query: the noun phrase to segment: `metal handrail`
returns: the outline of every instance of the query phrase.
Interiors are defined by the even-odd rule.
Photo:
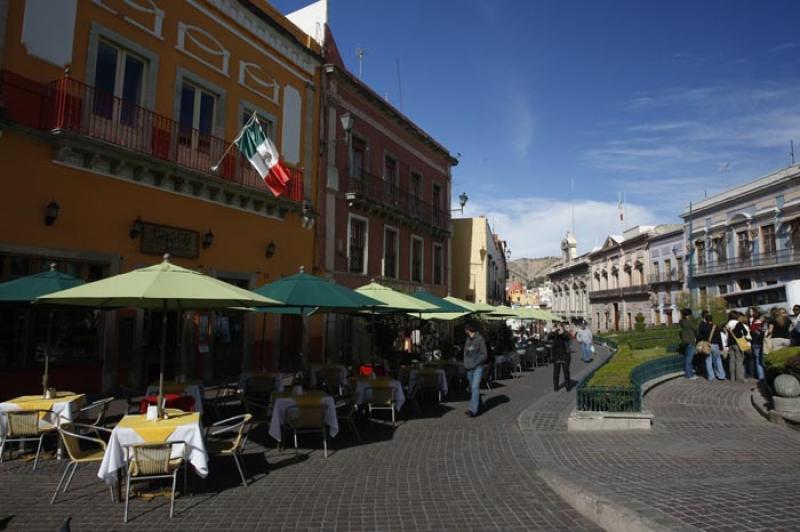
[[[722,272],[759,267],[796,263],[800,263],[800,249],[789,248],[767,253],[756,253],[743,256],[731,257],[723,260],[711,261],[705,261],[703,264],[695,263],[694,268],[694,274],[700,274]]]

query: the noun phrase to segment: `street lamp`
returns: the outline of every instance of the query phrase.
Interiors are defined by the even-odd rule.
[[[449,211],[452,212],[459,211],[462,215],[465,206],[469,198],[465,191],[463,192],[458,196],[459,200],[460,208],[452,209]]]
[[[346,135],[349,135],[353,127],[354,119],[349,112],[345,112],[340,118],[341,125]]]

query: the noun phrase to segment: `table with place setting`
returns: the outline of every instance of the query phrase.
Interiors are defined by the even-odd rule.
[[[434,368],[421,368],[419,369],[414,369],[409,372],[409,390],[413,390],[421,374],[431,374],[435,375],[438,383],[439,390],[444,397],[449,393],[447,375],[444,369]]]
[[[0,436],[5,436],[8,430],[6,412],[13,411],[38,410],[48,410],[53,412],[57,417],[58,423],[70,422],[74,420],[81,407],[86,404],[86,398],[84,394],[78,394],[68,391],[59,391],[51,398],[47,398],[40,394],[36,395],[21,396],[0,403]]]
[[[360,378],[356,379],[355,391],[356,397],[356,403],[359,405],[366,403],[368,398],[366,397],[368,388],[376,388],[380,387],[393,388],[394,390],[395,410],[399,412],[405,402],[405,395],[400,381],[386,377],[379,377],[371,378]]]

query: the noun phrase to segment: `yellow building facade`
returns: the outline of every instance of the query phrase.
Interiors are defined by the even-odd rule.
[[[252,289],[298,271],[300,266],[313,271],[319,142],[320,51],[318,45],[265,2],[242,0],[131,0],[11,0],[3,5],[0,59],[0,154],[2,190],[0,208],[5,222],[0,228],[0,282],[44,270],[50,265],[88,281],[158,262],[166,252],[173,262]],[[157,313],[129,310],[102,313],[64,312],[54,340],[56,387],[83,375],[86,391],[147,383],[153,377],[159,337]],[[297,350],[298,318],[258,318],[234,313],[185,313],[181,323],[170,322],[169,343],[176,356],[167,364],[170,376],[207,379],[259,368],[277,367],[280,354]],[[224,151],[254,112],[288,165],[292,180],[280,196],[274,196],[236,149]],[[0,363],[20,375],[36,371],[41,353],[41,323],[28,309],[4,308],[0,345]]]

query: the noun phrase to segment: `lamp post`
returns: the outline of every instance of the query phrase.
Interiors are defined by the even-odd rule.
[[[459,211],[463,216],[463,211],[465,206],[468,201],[469,198],[465,191],[463,192],[458,196],[459,200],[460,208],[452,209],[450,209],[450,213],[451,212]]]

